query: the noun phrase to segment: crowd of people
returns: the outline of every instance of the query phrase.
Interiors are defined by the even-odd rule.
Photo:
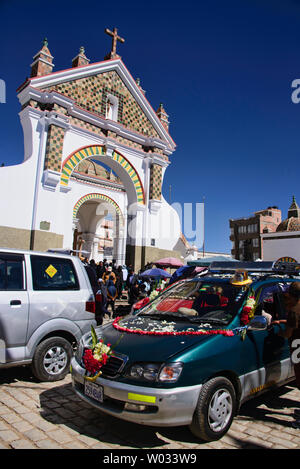
[[[153,290],[161,290],[165,287],[167,283],[166,279],[155,280],[150,278],[140,276],[141,272],[153,266],[149,264],[140,271],[136,273],[131,265],[117,266],[115,260],[109,262],[105,259],[97,264],[92,258],[89,262],[87,258],[83,258],[82,260],[86,268],[96,299],[96,317],[97,325],[101,325],[105,316],[112,318],[117,315],[115,300],[123,298],[128,300],[127,313],[131,310],[134,304],[150,296]]]

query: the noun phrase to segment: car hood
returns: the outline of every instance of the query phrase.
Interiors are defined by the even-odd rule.
[[[190,330],[198,331],[201,328],[197,325],[186,322],[180,322],[174,323],[172,320],[162,324],[162,321],[145,318],[141,321],[133,317],[127,317],[118,321],[118,325],[127,330],[118,330],[112,323],[98,329],[98,331],[105,344],[110,343],[113,350],[129,357],[130,361],[149,361],[160,362],[168,360],[179,354],[186,349],[214,339],[214,335],[176,335],[172,334],[156,335],[151,335],[151,331],[162,331],[164,327],[164,332],[180,332]],[[128,329],[137,331],[130,333]],[[150,331],[150,334],[145,333]]]

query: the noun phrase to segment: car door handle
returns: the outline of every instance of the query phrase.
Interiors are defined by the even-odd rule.
[[[11,306],[14,306],[21,305],[21,300],[11,300],[10,303]]]

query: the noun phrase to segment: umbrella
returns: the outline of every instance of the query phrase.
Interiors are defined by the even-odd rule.
[[[183,264],[179,259],[172,257],[167,257],[169,258],[164,258],[154,262],[154,264],[163,266],[168,267],[178,267],[176,268],[183,266]]]
[[[159,268],[152,268],[154,269],[149,269],[140,274],[141,277],[148,277],[165,278],[170,278],[171,276],[171,274],[170,274],[164,270]]]

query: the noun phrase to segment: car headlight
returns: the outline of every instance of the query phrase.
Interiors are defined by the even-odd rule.
[[[182,363],[172,363],[170,364],[166,364],[161,370],[159,374],[158,380],[161,382],[176,382],[178,379],[182,371],[183,365]]]
[[[161,366],[161,364],[152,364],[148,363],[150,364],[136,364],[131,367],[130,371],[130,375],[132,378],[139,379],[144,379],[148,381],[155,381],[157,378],[159,370]]]
[[[152,382],[156,381],[161,382],[172,383],[177,381],[181,373],[183,367],[183,363],[179,363],[164,364],[140,363],[135,364],[130,368],[129,375],[132,378],[141,380],[152,381]]]

